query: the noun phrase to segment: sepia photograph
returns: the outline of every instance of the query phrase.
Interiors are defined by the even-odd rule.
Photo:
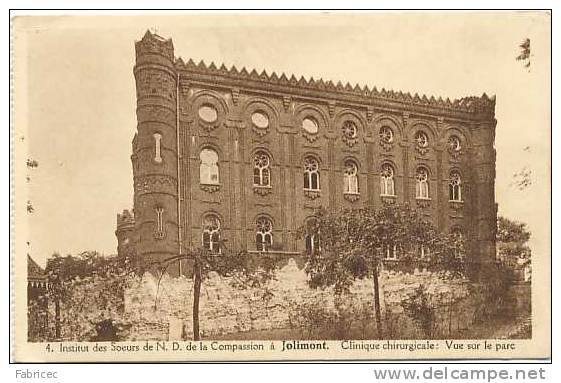
[[[549,358],[551,354],[551,17],[548,11],[361,12],[332,12],[69,16],[17,16],[11,19],[13,245],[11,249],[13,358],[23,362],[87,361],[292,360],[364,360]]]

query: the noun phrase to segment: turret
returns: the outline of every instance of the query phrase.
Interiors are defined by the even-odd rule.
[[[140,266],[149,270],[154,270],[164,265],[166,259],[178,255],[179,246],[178,237],[178,220],[177,205],[178,201],[177,164],[177,76],[174,67],[173,41],[164,39],[147,31],[142,40],[136,43],[136,64],[134,70],[137,94],[137,133],[133,141],[133,153],[132,157],[135,195],[134,206],[134,223],[137,236]],[[177,264],[166,269],[171,275],[177,274],[179,270]]]
[[[135,222],[133,213],[126,209],[121,214],[117,214],[117,224],[115,234],[117,238],[118,245],[117,246],[117,253],[119,257],[128,257],[132,262],[136,264],[137,260],[135,256]]]
[[[496,121],[494,115],[495,98],[488,98],[485,94],[477,101],[480,120],[475,123],[471,133],[473,142],[471,162],[473,186],[473,200],[474,246],[473,252],[478,257],[477,261],[483,263],[494,262],[496,258],[496,236],[497,206],[495,200],[495,168],[496,154],[494,146]]]

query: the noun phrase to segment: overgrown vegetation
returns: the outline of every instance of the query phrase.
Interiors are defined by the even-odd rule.
[[[402,301],[401,304],[405,312],[418,326],[423,332],[423,334],[426,339],[431,339],[435,330],[436,312],[436,307],[433,302],[433,298],[431,294],[429,294],[426,285],[420,284],[417,288]]]
[[[391,204],[378,209],[370,208],[350,209],[334,212],[320,209],[310,221],[300,229],[300,236],[305,238],[309,243],[318,242],[307,254],[306,271],[309,277],[309,287],[322,289],[333,286],[335,294],[348,293],[351,285],[358,279],[373,278],[373,309],[379,338],[383,337],[382,313],[380,303],[379,278],[380,270],[387,258],[393,259],[399,252],[399,264],[406,267],[411,265],[422,268],[428,268],[439,273],[444,278],[454,278],[464,275],[466,263],[461,261],[465,253],[463,240],[461,236],[440,233],[432,223],[419,211],[407,205]]]

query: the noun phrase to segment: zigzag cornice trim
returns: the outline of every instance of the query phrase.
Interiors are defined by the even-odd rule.
[[[250,71],[244,67],[240,70],[234,65],[228,69],[223,63],[219,67],[213,62],[207,65],[202,59],[197,65],[191,58],[185,63],[181,57],[175,60],[176,70],[186,71],[191,73],[224,77],[228,79],[241,80],[249,80],[269,85],[286,86],[301,89],[330,92],[347,95],[358,96],[362,98],[397,102],[407,105],[423,106],[455,111],[494,116],[495,104],[496,100],[495,96],[489,97],[485,92],[481,97],[471,96],[452,100],[445,98],[415,94],[405,93],[401,91],[387,90],[383,88],[379,91],[375,86],[371,89],[366,85],[361,87],[358,83],[353,86],[348,82],[344,85],[340,80],[336,83],[321,78],[317,80],[312,77],[307,80],[303,75],[299,79],[294,75],[287,76],[284,72],[280,76],[273,72],[269,74],[265,69],[259,74],[254,68]]]

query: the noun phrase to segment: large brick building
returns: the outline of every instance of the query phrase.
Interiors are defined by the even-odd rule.
[[[470,257],[483,261],[495,258],[496,207],[494,193],[495,167],[495,100],[486,95],[451,101],[326,81],[300,78],[199,63],[175,58],[172,41],[147,32],[136,45],[137,132],[132,143],[132,160],[134,179],[134,213],[126,211],[118,215],[116,232],[120,254],[133,250],[140,265],[182,254],[189,248],[202,246],[220,252],[218,238],[227,239],[228,248],[258,253],[263,250],[293,256],[315,245],[313,240],[299,240],[296,231],[320,205],[332,210],[344,207],[376,206],[397,201],[419,206],[441,230],[461,233],[467,241]],[[181,265],[175,264],[167,270],[175,275],[181,272]]]

